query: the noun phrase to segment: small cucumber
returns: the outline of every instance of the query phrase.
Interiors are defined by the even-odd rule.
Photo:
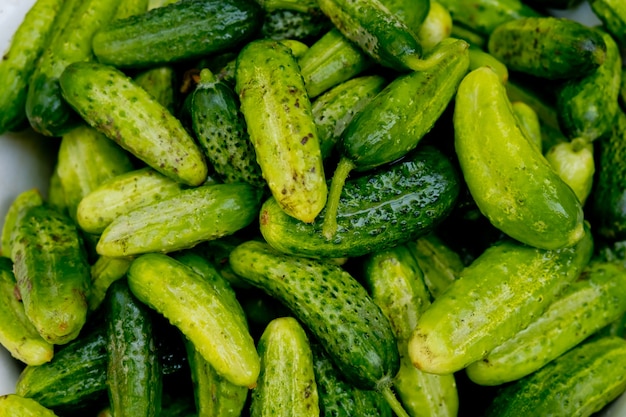
[[[252,391],[251,397],[250,412],[250,417],[289,417],[293,416],[316,417],[320,415],[318,400],[318,395],[313,366],[313,358],[307,335],[299,322],[294,317],[281,317],[273,320],[268,324],[260,338],[257,347],[261,360],[261,371],[258,384]]]
[[[464,40],[471,45],[484,49],[487,43],[487,37],[482,35],[478,33],[466,26],[453,19],[453,24],[451,32],[451,37]]]
[[[626,311],[626,267],[617,263],[601,262],[592,262],[582,273],[580,277],[552,302],[543,314],[535,319],[524,329],[491,351],[485,358],[470,365],[466,369],[467,374],[473,382],[483,385],[498,385],[519,379],[536,371],[580,343],[590,335],[620,318]]]
[[[13,265],[10,259],[6,257],[0,257],[0,316],[4,318],[0,324],[0,344],[16,359],[28,365],[40,365],[49,361],[53,358],[54,352],[53,346],[43,338],[25,314],[23,305],[16,296],[15,291],[16,284],[14,275],[12,271]]]
[[[469,54],[469,71],[472,71],[480,67],[485,66],[489,67],[498,74],[502,83],[506,84],[509,77],[508,69],[503,63],[492,55],[481,48],[476,46],[470,45],[468,50]]]
[[[323,34],[332,28],[332,24],[326,16],[321,13],[318,9],[312,12],[283,9],[277,9],[266,12],[263,21],[260,32],[261,37],[276,40],[296,40],[308,43],[314,42]]]
[[[260,204],[261,190],[246,183],[234,183],[230,184],[212,184],[183,190],[166,198],[138,208],[119,216],[108,225],[101,235],[96,247],[98,254],[102,256],[123,257],[152,252],[171,252],[192,247],[201,242],[229,235],[251,224],[256,218]]]
[[[7,417],[56,417],[57,415],[53,411],[48,409],[37,402],[37,401],[14,394],[6,394],[1,396],[0,397],[0,415]]]
[[[460,191],[460,180],[456,170],[448,159],[434,147],[423,146],[399,162],[347,181],[343,188],[337,211],[337,231],[332,240],[327,240],[323,233],[326,211],[322,212],[312,224],[306,224],[293,219],[282,212],[272,197],[263,204],[260,214],[260,231],[267,242],[281,252],[315,258],[337,258],[358,256],[391,247],[427,233],[439,224],[450,213],[456,202]]]
[[[132,258],[122,258],[98,257],[95,262],[91,265],[91,289],[87,299],[90,311],[96,311],[104,300],[108,289],[111,284],[125,276],[132,261]]]
[[[506,387],[498,393],[486,413],[485,417],[508,417],[524,415],[543,415],[587,417],[602,409],[626,390],[626,380],[623,376],[626,371],[626,341],[618,337],[605,337],[579,345],[534,373]]]
[[[590,0],[589,3],[594,15],[601,21],[608,32],[613,35],[616,41],[622,46],[626,44],[626,8],[623,2],[619,0]]]
[[[237,47],[250,38],[259,28],[262,17],[262,10],[254,1],[240,0],[181,0],[174,3],[152,9],[145,13],[114,21],[99,30],[93,37],[93,52],[99,62],[120,68],[129,67],[146,67],[195,58]]]
[[[209,364],[223,377],[235,385],[251,387],[256,384],[260,366],[253,340],[246,326],[242,323],[241,319],[217,293],[210,282],[181,262],[162,254],[146,254],[140,256],[133,261],[127,274],[129,287],[136,297],[163,315],[187,337]]]
[[[257,159],[272,194],[285,212],[303,222],[312,222],[326,204],[327,189],[320,148],[310,102],[299,67],[289,48],[275,41],[260,39],[249,43],[241,51],[237,59],[236,78],[236,92],[239,96],[249,135],[254,147]]]
[[[489,37],[488,46],[488,51],[502,62],[512,71],[517,71],[552,80],[559,79],[570,79],[589,75],[606,61],[606,45],[602,36],[598,31],[571,19],[550,17],[532,17],[522,18],[504,23],[495,28]]]
[[[151,167],[176,181],[191,185],[199,185],[207,178],[207,167],[200,149],[184,128],[181,123],[147,92],[119,70],[102,64],[86,62],[70,64],[62,73],[60,80],[63,96],[85,120],[89,124]],[[132,108],[132,112],[127,111]]]
[[[64,344],[76,338],[86,321],[88,309],[86,299],[90,286],[90,274],[88,262],[82,239],[72,220],[45,205],[30,207],[16,226],[15,240],[12,246],[11,258],[14,263],[14,269],[18,289],[27,315],[44,339],[54,344]]]
[[[452,18],[448,10],[440,3],[434,0],[430,0],[430,5],[429,10],[422,24],[418,26],[414,30],[425,53],[427,53],[443,40],[451,36],[453,25]]]
[[[134,78],[135,83],[142,87],[146,91],[171,113],[174,114],[178,97],[175,87],[177,74],[172,66],[162,66],[151,68],[137,74]]]
[[[107,365],[106,377],[109,400],[112,412],[117,417],[129,416],[136,417],[143,416],[150,417],[160,415],[161,410],[162,380],[161,366],[156,348],[150,309],[131,293],[126,280],[117,280],[108,289],[104,304],[105,310]]]
[[[384,7],[385,7],[399,18],[416,35],[425,22],[430,11],[432,3],[431,0],[380,0]]]
[[[543,249],[555,249],[573,245],[584,235],[582,206],[572,189],[560,178],[543,156],[528,139],[519,126],[504,87],[496,73],[487,67],[481,67],[469,73],[461,83],[457,92],[454,113],[455,147],[464,177],[472,196],[480,210],[496,228],[521,242]]]
[[[522,131],[536,148],[541,152],[543,151],[542,135],[541,128],[541,123],[537,114],[533,108],[527,104],[521,101],[513,101],[511,104],[513,111]]]
[[[581,138],[578,138],[571,141],[562,142],[553,146],[546,152],[545,156],[547,160],[564,182],[570,186],[575,193],[580,202],[584,205],[592,189],[595,170],[594,148],[592,144]]]
[[[455,372],[484,357],[493,349],[518,332],[540,315],[562,290],[576,278],[589,261],[593,250],[592,234],[587,230],[584,237],[576,246],[557,250],[542,250],[508,240],[504,240],[488,248],[463,271],[460,278],[441,294],[421,316],[409,342],[409,354],[416,367],[427,372],[442,374]]]
[[[13,236],[16,224],[20,222],[25,213],[29,208],[43,204],[43,199],[39,190],[35,188],[23,191],[14,198],[9,207],[5,216],[2,228],[1,241],[1,248],[3,256],[7,257],[11,257],[12,246],[14,238]]]

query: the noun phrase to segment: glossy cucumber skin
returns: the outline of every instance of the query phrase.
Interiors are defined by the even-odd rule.
[[[249,135],[254,147],[259,165],[271,192],[285,212],[295,218],[304,222],[312,222],[326,204],[327,189],[319,142],[310,103],[299,67],[289,48],[275,41],[261,39],[249,43],[241,51],[237,58],[236,81],[235,91],[239,96]]]
[[[56,417],[57,415],[53,411],[46,408],[41,405],[37,401],[14,394],[6,394],[1,396],[0,397],[0,414],[6,417]]]
[[[158,416],[161,410],[162,380],[161,366],[156,348],[150,309],[131,293],[126,280],[118,280],[109,287],[105,301],[105,317],[107,344],[107,385],[110,405],[113,413],[116,417],[129,416]]]
[[[427,233],[448,215],[459,195],[460,185],[458,174],[448,159],[435,148],[425,146],[417,149],[405,159],[388,167],[348,180],[342,191],[337,216],[338,228],[333,240],[327,240],[322,233],[325,210],[311,225],[293,220],[279,211],[279,207],[271,198],[263,204],[260,214],[260,230],[267,242],[280,251],[291,254],[317,258],[333,258],[357,256],[396,245]]]
[[[223,301],[210,283],[188,266],[166,255],[153,253],[143,255],[135,259],[131,265],[127,275],[130,289],[137,298],[163,315],[185,335],[220,375],[235,385],[251,387],[255,385],[259,372],[259,358],[249,331],[235,312],[230,311],[229,304]]]
[[[6,213],[2,227],[1,242],[0,248],[2,252],[2,256],[10,257],[14,238],[13,236],[16,224],[18,224],[25,213],[30,207],[37,206],[43,204],[43,198],[39,190],[34,188],[23,191],[13,199]]]
[[[626,310],[626,269],[617,263],[599,262],[592,262],[582,273],[580,278],[564,290],[550,305],[544,313],[532,322],[523,330],[494,349],[482,360],[468,366],[466,371],[471,380],[481,385],[497,385],[519,379],[536,371],[559,356],[580,343],[589,336],[614,321],[618,320]]]
[[[388,321],[360,283],[340,267],[329,263],[287,255],[277,252],[264,242],[248,241],[236,247],[230,254],[230,262],[234,271],[249,283],[260,288],[286,305],[294,314],[320,341],[346,380],[362,389],[374,389],[390,382],[399,369],[399,356],[392,330]]]
[[[69,65],[63,72],[60,78],[60,83],[64,99],[84,118],[87,123],[156,170],[177,181],[190,185],[200,185],[207,178],[207,166],[200,149],[178,120],[148,93],[120,71],[112,67],[97,63],[81,62]],[[127,112],[131,107],[134,112]]]
[[[261,9],[256,3],[244,0],[183,0],[153,9],[145,13],[114,21],[99,31],[93,38],[93,51],[99,62],[117,67],[146,67],[198,57],[239,46],[256,32],[260,25],[262,17]]]
[[[90,270],[82,239],[73,221],[68,217],[57,212],[46,205],[30,207],[16,227],[15,238],[11,254],[18,289],[27,315],[44,339],[54,344],[64,344],[76,338],[87,319],[87,298],[90,282]]]
[[[606,56],[606,45],[599,32],[570,19],[551,17],[530,17],[507,22],[497,27],[490,35],[487,48],[489,52],[504,63],[509,70],[522,72],[548,79],[565,79],[581,77],[591,73],[604,63]]]
[[[471,263],[445,292],[439,296],[421,316],[409,342],[409,355],[415,366],[427,372],[442,374],[455,372],[484,357],[493,349],[518,332],[544,311],[563,289],[576,278],[589,261],[593,249],[592,234],[588,230],[583,239],[574,247],[549,251],[526,246],[514,241],[505,240],[490,247]]]
[[[65,1],[59,0],[40,0],[35,2],[26,14],[23,21],[11,39],[9,49],[5,51],[0,64],[0,85],[4,86],[4,92],[0,98],[0,134],[19,128],[27,120],[25,109],[29,78],[35,70],[39,58],[48,43],[54,28],[56,18]]]
[[[536,372],[510,385],[497,395],[487,412],[486,417],[505,417],[525,415],[568,416],[587,417],[600,410],[626,390],[626,382],[623,377],[626,367],[626,341],[618,337],[606,337],[583,343],[556,359]]]
[[[319,9],[313,12],[308,12],[284,9],[276,9],[266,12],[263,21],[260,31],[262,37],[277,40],[297,40],[310,43],[318,39],[324,33],[332,28],[332,24],[325,15],[323,15]]]
[[[602,22],[608,32],[612,34],[620,45],[624,45],[626,42],[626,7],[620,0],[591,0],[589,3],[593,12]]]
[[[494,226],[513,238],[532,246],[545,249],[555,249],[573,245],[583,236],[583,212],[581,204],[573,191],[558,175],[543,156],[527,138],[519,127],[504,88],[495,72],[485,66],[471,72],[464,79],[457,92],[453,119],[455,130],[455,147],[465,181],[478,207]]]
[[[252,391],[251,397],[250,412],[250,417],[288,417],[292,416],[315,417],[320,415],[317,387],[314,374],[312,353],[308,338],[301,324],[294,317],[280,317],[271,321],[266,327],[258,342],[257,347],[261,360],[261,371],[258,384]]]

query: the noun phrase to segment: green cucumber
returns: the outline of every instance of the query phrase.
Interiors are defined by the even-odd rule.
[[[506,84],[509,77],[508,69],[503,63],[492,55],[481,48],[476,46],[470,45],[469,50],[468,48],[470,62],[469,63],[469,70],[472,71],[480,67],[485,66],[489,67],[498,74],[502,83]]]
[[[322,211],[319,217],[311,224],[302,223],[282,213],[276,202],[271,197],[263,204],[260,214],[260,231],[267,242],[281,252],[315,258],[335,258],[359,256],[374,251],[385,249],[426,234],[446,218],[456,203],[460,190],[460,180],[456,170],[448,159],[434,147],[421,146],[403,160],[386,168],[382,168],[347,181],[343,189],[337,212],[337,232],[332,240],[327,240],[323,233],[326,212]]]
[[[307,43],[311,43],[318,39],[321,35],[331,29],[332,25],[328,18],[317,9],[315,12],[284,9],[277,9],[266,12],[263,21],[260,31],[262,37],[275,40],[299,40]]]
[[[37,402],[37,401],[14,394],[6,394],[1,396],[0,397],[0,414],[6,417],[56,417],[57,415],[53,411],[48,409]]]
[[[425,22],[430,11],[431,11],[432,0],[380,0],[384,7],[385,7],[399,18],[416,35]]]
[[[622,46],[626,44],[626,8],[622,2],[618,0],[590,0],[589,3],[594,14],[603,24],[605,28],[610,34],[614,36],[615,40]]]
[[[144,13],[148,10],[149,2],[151,0],[136,0],[134,1],[122,1],[116,10],[113,20],[124,19],[131,16],[140,14]]]
[[[54,30],[56,18],[63,6],[64,0],[39,0],[34,2],[26,14],[10,41],[9,49],[5,51],[0,64],[0,85],[4,85],[4,92],[0,100],[0,134],[17,129],[27,120],[25,109],[29,80],[36,68],[38,60],[47,45]]]
[[[288,417],[292,416],[315,417],[320,415],[318,400],[318,395],[313,366],[313,358],[307,335],[299,322],[294,317],[281,317],[273,320],[268,324],[260,338],[257,347],[261,360],[261,371],[258,384],[252,391],[251,397],[250,412],[250,417]]]
[[[576,246],[557,250],[546,250],[534,248],[511,240],[504,240],[488,248],[463,271],[460,278],[441,294],[421,316],[409,342],[409,354],[416,367],[427,372],[445,374],[458,371],[486,356],[489,352],[524,328],[546,309],[559,293],[577,277],[589,261],[593,250],[593,239],[588,228],[584,237]]]
[[[178,97],[175,87],[177,74],[172,66],[161,66],[142,71],[134,77],[134,81],[145,90],[171,113],[174,114]]]
[[[471,45],[484,49],[487,43],[487,37],[478,33],[477,32],[453,19],[453,25],[451,31],[451,37],[464,40]],[[444,7],[448,8],[444,4],[443,8]]]
[[[453,25],[452,19],[448,10],[440,3],[434,0],[430,0],[430,5],[429,10],[422,24],[418,26],[418,30],[414,30],[425,53],[427,53],[439,44],[443,40],[451,36]]]
[[[124,277],[132,261],[132,258],[117,258],[105,257],[99,256],[91,266],[91,289],[87,299],[90,311],[96,311],[104,300],[109,286],[114,282]]]
[[[199,185],[207,178],[207,167],[200,149],[178,120],[170,113],[147,92],[119,70],[99,63],[82,62],[69,65],[62,73],[60,80],[63,96],[78,113],[93,127],[156,170],[176,181],[191,185]],[[132,112],[127,111],[132,108]]]
[[[262,15],[261,9],[254,1],[240,0],[183,0],[150,10],[146,13],[114,21],[97,32],[93,38],[93,52],[99,62],[120,68],[127,67],[149,67],[159,64],[168,63],[195,58],[241,46],[243,42],[251,38],[260,26]]]
[[[139,300],[150,306],[164,316],[186,336],[209,364],[224,378],[235,385],[251,387],[255,385],[260,369],[259,358],[249,331],[243,324],[240,316],[229,308],[229,304],[222,299],[209,281],[184,264],[166,255],[153,253],[139,256],[132,263],[127,275],[130,289]]]
[[[522,72],[542,78],[553,80],[558,79],[570,79],[589,75],[606,61],[606,45],[602,36],[598,31],[571,19],[553,17],[549,17],[532,17],[522,18],[504,23],[495,28],[489,37],[488,46],[488,51],[506,65],[509,70]]]
[[[326,201],[327,189],[319,143],[310,103],[299,67],[289,48],[275,41],[260,39],[249,43],[243,48],[238,56],[236,74],[236,92],[239,96],[249,135],[255,150],[257,160],[271,192],[285,212],[303,222],[312,222],[322,209]]]
[[[494,226],[513,238],[532,246],[545,249],[555,249],[573,245],[584,236],[582,207],[575,193],[557,174],[520,128],[509,101],[505,89],[496,73],[487,67],[481,67],[469,73],[461,83],[457,93],[454,112],[455,148],[465,180],[472,196],[480,210]]]
[[[25,213],[29,208],[43,204],[43,198],[39,190],[34,188],[23,191],[13,199],[7,211],[2,228],[1,243],[0,247],[2,251],[3,256],[7,257],[11,257],[12,246],[14,238],[13,236],[16,224],[18,224]]]
[[[306,13],[320,13],[319,6],[316,0],[303,0],[305,1],[297,0],[255,0],[265,11],[269,12],[277,10],[289,10],[301,12]]]
[[[582,138],[576,138],[576,139],[559,143],[553,146],[546,152],[545,156],[547,160],[564,182],[570,186],[583,206],[592,189],[595,172],[595,168],[594,149],[593,145]]]
[[[60,213],[68,215],[68,210],[67,205],[65,199],[65,193],[59,177],[58,170],[58,164],[55,164],[51,175],[48,184],[48,204],[54,209]]]
[[[520,128],[535,147],[541,152],[543,147],[542,141],[541,124],[538,115],[532,107],[521,101],[512,101],[511,105],[516,118],[520,125]]]

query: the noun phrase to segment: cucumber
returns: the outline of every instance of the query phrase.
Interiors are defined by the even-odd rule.
[[[418,26],[414,30],[425,53],[427,53],[439,44],[443,40],[451,36],[453,25],[452,19],[448,10],[440,3],[434,0],[430,0],[430,5],[429,10],[422,24]]]
[[[520,128],[534,146],[541,152],[543,147],[542,141],[541,124],[538,115],[532,107],[521,101],[513,101],[511,105],[516,118],[519,123]]]
[[[610,34],[614,36],[615,40],[622,46],[626,44],[626,8],[622,2],[618,0],[590,0],[589,3],[594,14],[603,24],[605,28]]]
[[[626,266],[615,263],[594,261],[586,268],[578,279],[568,287],[550,305],[543,314],[535,319],[524,329],[491,351],[485,358],[470,365],[466,369],[467,374],[473,382],[483,385],[498,385],[519,379],[531,374],[577,345],[589,336],[618,319],[626,312]]]
[[[211,71],[205,68],[200,71],[200,80],[192,94],[191,104],[192,127],[196,138],[216,173],[225,183],[244,182],[260,187],[265,185],[260,166],[258,165],[254,148],[249,139],[243,114],[239,110],[239,100],[235,92],[226,84],[217,80]]]
[[[298,0],[254,0],[267,12],[271,12],[277,10],[289,10],[296,11],[304,13],[320,13],[319,6],[316,0],[306,0],[302,1]]]
[[[256,383],[260,369],[259,358],[247,327],[242,324],[241,317],[231,310],[228,303],[223,300],[208,281],[189,267],[166,255],[153,253],[139,256],[133,261],[127,274],[129,287],[136,297],[164,316],[186,336],[210,365],[224,378],[235,385],[253,387]]]
[[[427,233],[443,221],[451,211],[455,204],[460,191],[460,180],[456,170],[448,159],[434,147],[421,146],[403,160],[386,168],[382,168],[347,181],[343,189],[337,212],[338,228],[333,240],[327,240],[323,233],[326,211],[324,210],[312,224],[301,223],[283,213],[271,197],[263,204],[260,214],[260,231],[267,242],[276,249],[284,253],[315,258],[330,258],[355,257],[394,246]]]
[[[241,108],[261,171],[272,194],[285,212],[303,222],[312,222],[322,209],[326,201],[327,190],[320,148],[310,102],[299,67],[289,48],[275,41],[261,39],[249,43],[241,51],[237,60],[235,92],[240,96]]]
[[[134,77],[134,81],[145,90],[172,114],[175,112],[177,103],[179,98],[175,87],[177,74],[172,66],[163,65],[158,67],[148,69],[138,74]]]
[[[183,127],[180,121],[172,115],[146,91],[117,69],[98,63],[81,62],[70,65],[64,70],[60,78],[60,83],[64,98],[74,107],[87,123],[156,170],[176,181],[190,185],[200,185],[207,178],[207,166],[201,151],[198,146]],[[131,107],[134,112],[127,112]]]
[[[469,54],[469,71],[472,71],[480,67],[485,66],[489,67],[498,74],[502,83],[506,84],[509,77],[508,69],[503,63],[492,55],[481,48],[471,44],[468,50]]]
[[[154,337],[150,309],[131,293],[126,280],[118,280],[109,287],[104,303],[105,310],[107,365],[106,377],[108,394],[111,410],[116,417],[129,416],[159,416],[161,411],[162,375]]]
[[[26,114],[32,128],[36,131],[47,136],[59,136],[76,126],[80,119],[64,99],[59,84],[59,76],[70,63],[93,60],[93,55],[91,45],[92,37],[97,30],[112,19],[121,0],[98,1],[94,0],[81,1],[75,0],[67,0],[60,11],[49,42],[37,63],[37,67],[29,81],[29,86],[26,103]]]
[[[486,66],[470,72],[461,83],[457,92],[454,112],[455,148],[463,175],[472,196],[480,210],[496,228],[525,244],[545,249],[555,249],[573,245],[582,238],[584,232],[582,207],[576,195],[552,168],[519,127],[505,89],[496,73]]]
[[[118,217],[106,227],[99,239],[96,248],[99,255],[113,257],[126,257],[151,252],[171,252],[192,247],[201,242],[232,234],[252,223],[257,216],[262,190],[245,183],[233,183],[231,184],[212,184],[183,190],[169,197],[135,209]]]
[[[542,78],[553,80],[570,79],[589,75],[606,61],[607,47],[601,34],[596,30],[570,19],[553,17],[526,17],[504,23],[494,29],[489,38],[488,45],[488,51],[506,65],[509,70],[522,72]]]
[[[594,146],[582,138],[577,138],[569,142],[562,142],[553,146],[546,152],[545,157],[560,177],[572,188],[572,189],[583,206],[592,189],[595,171]]]
[[[39,189],[33,188],[22,192],[15,197],[7,210],[2,228],[1,241],[1,248],[3,256],[10,257],[14,238],[13,236],[16,224],[20,222],[25,213],[29,208],[43,204],[43,199]]]
[[[12,357],[28,365],[40,365],[53,359],[54,351],[53,345],[43,339],[26,315],[22,304],[16,296],[15,291],[16,284],[14,275],[12,271],[13,265],[10,259],[6,257],[0,257],[0,314],[3,318],[0,327],[0,344],[10,353]]]
[[[117,9],[115,14],[112,20],[123,19],[135,15],[145,13],[148,9],[149,4],[149,0],[136,0],[134,1],[122,1]]]
[[[605,337],[579,345],[534,373],[508,386],[498,393],[486,413],[486,417],[504,417],[524,415],[546,415],[588,417],[599,411],[626,390],[626,381],[623,377],[626,367],[626,341],[618,337]]]
[[[332,28],[332,24],[328,18],[317,9],[316,11],[303,11],[284,9],[276,9],[266,12],[263,21],[260,31],[261,37],[276,40],[297,40],[308,43],[314,42],[323,34]]]
[[[307,335],[299,322],[292,317],[281,317],[273,320],[268,324],[260,338],[257,347],[261,360],[261,371],[258,384],[252,391],[250,409],[250,417],[288,417],[292,416],[315,417],[320,415],[317,387],[314,374],[312,354]]]
[[[0,396],[0,414],[6,417],[56,417],[57,415],[51,410],[44,407],[36,401],[28,398],[25,398],[15,394],[7,394]]]
[[[460,278],[438,297],[420,317],[409,342],[409,355],[415,366],[426,372],[445,374],[455,372],[484,357],[494,348],[513,336],[540,315],[565,287],[575,279],[590,260],[594,242],[588,229],[584,237],[576,246],[557,250],[544,250],[535,248],[510,240],[504,240],[488,248],[463,271]]]
[[[9,48],[5,51],[0,64],[0,85],[4,86],[5,91],[0,98],[0,134],[20,128],[27,119],[25,110],[29,79],[35,70],[38,60],[47,45],[54,30],[56,18],[63,6],[64,0],[38,0],[33,3],[10,40]]]
[[[253,36],[260,27],[262,16],[262,10],[255,2],[244,0],[181,0],[174,3],[152,9],[145,13],[114,21],[97,32],[92,41],[93,52],[99,62],[120,68],[133,67],[147,67],[199,57],[238,47]]]
[[[112,283],[124,277],[132,261],[132,258],[122,258],[98,257],[95,262],[91,265],[91,289],[87,299],[90,311],[96,311],[104,300],[108,289]]]
[[[11,253],[18,290],[27,316],[46,341],[55,344],[64,344],[76,338],[86,321],[88,309],[86,299],[89,292],[90,276],[89,266],[82,239],[75,225],[71,219],[57,212],[46,205],[39,205],[28,209],[21,220],[16,224],[15,237]]]
[[[434,1],[428,0],[381,0],[381,3],[390,11],[406,24],[407,28],[411,30],[415,34],[417,34],[419,30],[427,19],[427,17],[431,10],[431,6]],[[420,46],[424,46],[421,42]]]

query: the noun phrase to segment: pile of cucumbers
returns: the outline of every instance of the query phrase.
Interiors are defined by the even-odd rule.
[[[252,416],[411,416],[589,416],[605,408],[626,390],[626,74],[621,58],[626,50],[626,4],[621,0],[588,1],[600,24],[594,28],[553,14],[553,10],[579,7],[581,0],[36,0],[0,63],[0,133],[30,128],[58,146],[48,190],[28,189],[15,197],[2,223],[0,267],[0,344],[24,365],[13,394],[0,396],[1,416]]]

